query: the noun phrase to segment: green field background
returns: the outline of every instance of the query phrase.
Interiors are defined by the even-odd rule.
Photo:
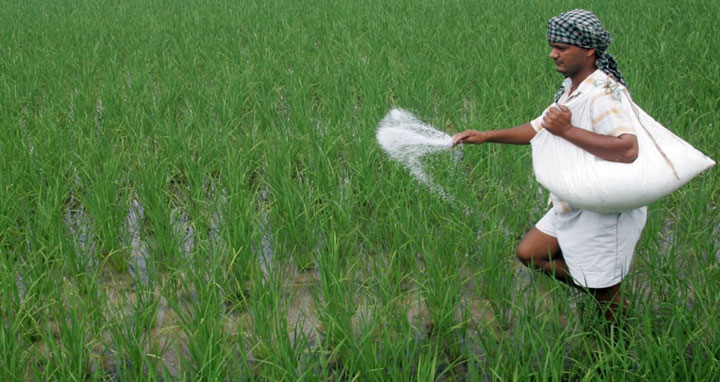
[[[652,206],[624,292],[632,304],[625,329],[608,336],[594,315],[591,298],[522,267],[513,254],[520,237],[545,213],[547,193],[533,178],[529,146],[466,146],[428,158],[429,173],[457,202],[441,200],[383,153],[374,139],[378,123],[392,107],[402,107],[446,133],[511,127],[534,119],[550,102],[562,79],[553,69],[545,36],[547,18],[577,7],[593,9],[614,37],[609,50],[617,59],[636,103],[660,122],[715,160],[720,159],[720,3],[713,1],[338,1],[236,1],[222,0],[40,1],[4,2],[0,18],[0,380],[355,380],[359,381],[616,380],[712,380],[720,377],[720,184],[717,165]]]

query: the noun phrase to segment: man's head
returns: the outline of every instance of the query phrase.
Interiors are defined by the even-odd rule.
[[[587,49],[595,49],[599,51],[605,51],[608,47],[610,43],[610,35],[608,31],[604,29],[600,21],[592,11],[576,9],[551,18],[548,22],[547,38],[549,43],[560,43],[572,45]]]
[[[589,68],[594,68],[595,56],[595,50],[582,48],[574,45],[556,42],[550,42],[551,51],[549,56],[555,63],[555,69],[566,77],[573,77],[577,74]]]
[[[592,11],[577,9],[568,12],[563,13],[548,20],[547,39],[552,49],[550,55],[556,64],[556,70],[567,76],[572,76],[581,64],[592,63],[595,67],[615,76],[618,81],[625,83],[617,68],[617,64],[612,56],[605,51],[610,43],[610,33],[606,31],[597,17]]]

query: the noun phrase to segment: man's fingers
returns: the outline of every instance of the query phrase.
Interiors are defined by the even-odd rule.
[[[570,115],[570,111],[568,107],[564,105],[559,105],[549,108],[542,122],[543,127],[551,126],[551,130],[555,125],[555,123],[563,123],[564,120],[569,119]]]
[[[553,107],[548,110],[548,113],[552,113],[554,115],[562,114],[566,114],[570,113],[570,109],[565,105],[558,105],[554,107]]]
[[[548,112],[555,112],[553,113],[562,112],[570,112],[570,109],[565,105],[555,105],[548,110]]]
[[[467,138],[467,133],[466,133],[462,132],[464,133],[459,133],[454,136],[453,139],[453,143],[452,145],[454,146],[461,142],[465,139]]]
[[[467,142],[474,135],[474,131],[470,130],[453,135],[453,142],[452,146],[456,146],[458,144]]]

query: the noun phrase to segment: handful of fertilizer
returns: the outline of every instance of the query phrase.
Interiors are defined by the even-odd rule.
[[[442,188],[432,182],[431,177],[426,173],[421,159],[430,154],[449,150],[452,146],[452,137],[420,121],[411,113],[403,109],[393,108],[380,122],[376,137],[379,144],[388,155],[408,169],[413,176],[421,183],[426,185],[434,192],[445,199],[450,201],[454,200]]]

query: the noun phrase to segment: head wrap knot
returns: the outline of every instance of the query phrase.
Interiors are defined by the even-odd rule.
[[[617,81],[626,86],[624,78],[618,69],[617,63],[613,56],[605,51],[611,43],[610,32],[606,31],[597,17],[592,11],[576,9],[568,12],[563,13],[548,20],[547,38],[549,43],[561,43],[573,45],[586,49],[595,49],[596,53],[595,67],[615,77]]]

